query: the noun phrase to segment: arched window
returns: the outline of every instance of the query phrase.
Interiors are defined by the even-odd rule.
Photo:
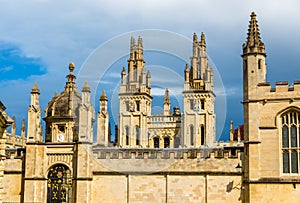
[[[138,126],[136,126],[135,129],[136,133],[135,131],[136,137],[136,145],[140,145],[140,131]]]
[[[300,114],[297,112],[292,111],[292,112],[285,113],[281,118],[282,125],[281,128],[281,139],[282,151],[282,155],[283,173],[298,173],[299,169],[299,161],[298,156],[299,156],[298,152],[300,148],[298,141],[299,143],[300,119]]]
[[[169,137],[165,137],[164,140],[164,148],[169,148],[170,146],[170,138]]]
[[[154,147],[155,148],[159,148],[159,139],[160,138],[156,137],[154,139],[153,137]]]
[[[190,145],[193,146],[194,144],[194,126],[192,125],[190,125]]]
[[[72,195],[71,193],[72,191],[72,176],[70,171],[67,166],[60,164],[52,166],[48,172],[47,189],[47,203],[56,202],[69,202]]]
[[[126,145],[129,145],[129,128],[127,125],[125,128],[125,134],[126,138],[125,136],[126,141]]]
[[[205,130],[203,124],[201,127],[201,145],[205,145]]]

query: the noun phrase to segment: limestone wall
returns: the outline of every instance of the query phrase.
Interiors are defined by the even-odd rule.
[[[241,202],[241,196],[243,191],[241,187],[241,176],[235,175],[230,176],[222,175],[195,175],[186,173],[188,174],[174,175],[155,175],[151,174],[137,175],[126,175],[122,174],[118,175],[95,175],[93,179],[93,183],[92,202],[96,202],[96,201],[105,203],[116,202],[128,202],[132,203],[149,202],[168,202],[176,203],[187,202],[191,203],[208,202],[226,202],[230,203],[235,202]]]

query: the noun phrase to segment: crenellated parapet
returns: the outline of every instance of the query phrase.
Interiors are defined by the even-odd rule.
[[[145,148],[136,149],[130,148],[123,149],[113,148],[94,148],[93,152],[94,158],[94,168],[93,170],[95,174],[112,173],[127,173],[131,174],[150,173],[183,173],[187,174],[192,173],[220,173],[224,174],[229,173],[233,173],[237,175],[241,173],[240,168],[236,168],[237,164],[241,164],[241,159],[243,152],[243,147],[202,147],[200,148],[157,149]]]
[[[93,153],[94,157],[98,159],[158,159],[215,159],[213,158],[224,159],[231,158],[236,159],[240,158],[241,154],[244,148],[241,144],[241,146],[221,146],[211,147],[189,148],[157,148],[159,149],[151,148],[109,148],[93,147]]]
[[[6,147],[10,147],[8,148],[15,147],[24,147],[24,146],[26,139],[25,137],[20,136],[9,133],[7,133],[6,136]]]
[[[258,95],[257,99],[263,101],[261,102],[266,102],[274,100],[291,100],[289,101],[296,100],[300,99],[300,81],[295,81],[291,86],[287,81],[283,81],[281,82],[277,82],[275,83],[275,87],[272,87],[270,82],[260,83],[257,85]]]

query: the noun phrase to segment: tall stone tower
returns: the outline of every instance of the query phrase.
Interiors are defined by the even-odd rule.
[[[27,132],[28,138],[27,142],[38,142],[42,141],[42,136],[41,123],[40,125],[41,119],[41,111],[39,103],[40,91],[38,87],[37,83],[35,83],[34,86],[31,91],[30,104],[29,108],[28,109],[28,134]]]
[[[182,129],[182,134],[181,145],[189,147],[198,147],[204,145],[212,145],[215,140],[215,123],[214,102],[215,98],[214,89],[214,77],[212,68],[208,65],[208,58],[206,52],[206,46],[205,37],[203,33],[201,35],[201,39],[199,42],[196,35],[194,32],[193,41],[193,53],[190,59],[191,61],[191,66],[186,65],[184,77],[185,77],[183,96],[184,100],[184,107]]]
[[[108,98],[105,92],[104,89],[100,98],[100,109],[97,116],[97,145],[106,146],[108,146],[110,140],[109,139],[109,116],[107,108]]]
[[[143,58],[143,45],[142,38],[138,37],[138,42],[136,45],[134,37],[131,38],[130,52],[130,56],[128,60],[128,71],[127,75],[124,67],[121,73],[121,81],[119,97],[120,101],[119,126],[119,137],[118,141],[120,146],[136,147],[141,146],[145,147],[148,145],[147,130],[147,116],[151,116],[151,108],[152,98],[150,94],[150,72],[146,73],[145,66],[144,68],[145,62]]]
[[[73,72],[75,68],[74,64],[70,62],[69,67],[70,73],[66,76],[68,80],[66,83],[64,91],[59,95],[55,94],[51,101],[48,104],[45,111],[45,116],[44,120],[46,121],[46,142],[72,142],[78,140],[79,126],[79,112],[81,105],[82,101],[80,93],[77,90],[75,81],[76,77]],[[87,101],[88,97],[88,92],[83,89],[83,96]]]
[[[243,59],[243,93],[244,115],[245,148],[244,157],[245,155],[244,170],[246,179],[255,179],[259,177],[259,167],[258,167],[260,159],[259,146],[259,139],[260,135],[259,126],[259,113],[261,106],[261,102],[259,101],[258,84],[266,83],[266,67],[265,58],[266,60],[265,46],[261,39],[255,13],[254,12],[251,14],[251,18],[248,30],[247,38],[246,42],[242,45],[243,51],[242,57]]]

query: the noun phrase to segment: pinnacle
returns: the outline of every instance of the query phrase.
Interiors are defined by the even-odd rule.
[[[243,44],[243,52],[246,53],[260,53],[265,54],[265,48],[264,44],[261,40],[260,34],[255,12],[252,12],[250,16],[251,19],[250,19],[248,28],[247,39],[245,44]]]
[[[170,100],[168,88],[167,87],[165,91],[164,102],[165,104],[168,103],[166,104],[170,104]]]
[[[206,45],[205,36],[203,32],[201,34],[201,39],[200,44],[202,45]]]
[[[193,42],[197,43],[198,38],[197,40],[197,34],[195,32],[193,35]]]
[[[251,46],[263,44],[262,43],[260,35],[259,28],[257,21],[255,12],[252,12],[250,16],[251,16],[251,20],[249,21],[249,25],[248,32],[247,41],[246,43]]]
[[[90,89],[89,84],[88,86],[88,81],[85,81],[84,88],[83,86],[82,92],[91,92]]]
[[[38,87],[38,85],[35,81],[33,88],[32,87],[31,93],[40,93],[40,91]]]
[[[100,101],[107,101],[108,100],[108,96],[107,98],[105,90],[102,90],[102,94],[100,98]]]

